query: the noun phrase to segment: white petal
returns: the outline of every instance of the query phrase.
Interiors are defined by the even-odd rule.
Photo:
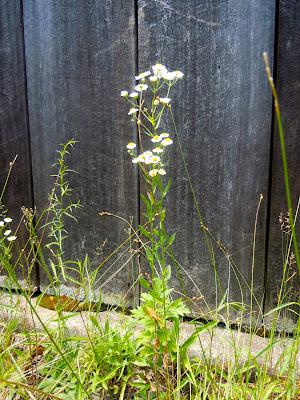
[[[173,141],[171,139],[167,138],[163,140],[162,140],[161,144],[164,146],[167,146],[173,144]]]
[[[136,89],[139,93],[140,92],[144,91],[148,89],[148,85],[144,84],[140,84],[136,86],[135,87],[135,91]]]
[[[160,98],[159,100],[162,104],[166,104],[166,105],[170,103],[171,99],[166,97],[164,98]]]
[[[6,240],[11,241],[15,241],[17,238],[17,236],[10,236],[6,238],[8,239]]]
[[[136,108],[131,108],[128,113],[128,115],[131,115],[137,113],[139,110]]]
[[[126,147],[128,147],[126,148],[130,150],[135,148],[136,146],[136,144],[131,142],[129,143],[128,143]]]
[[[159,169],[158,172],[158,174],[162,175],[166,175],[166,171],[163,169]]]

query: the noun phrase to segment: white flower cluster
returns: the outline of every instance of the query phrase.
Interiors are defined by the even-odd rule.
[[[170,145],[174,142],[169,138],[169,134],[167,133],[161,133],[163,134],[153,136],[151,140],[154,143],[161,143],[161,145],[165,147],[166,146]],[[156,149],[156,152],[162,152],[157,150],[159,149]]]
[[[127,99],[131,106],[129,110],[128,115],[133,117],[133,121],[135,120],[140,130],[145,129],[147,135],[151,137],[151,142],[156,146],[151,150],[147,150],[140,154],[135,151],[137,145],[131,142],[126,145],[129,153],[132,157],[132,163],[139,164],[148,176],[153,177],[166,174],[162,158],[165,148],[174,142],[170,137],[169,133],[164,132],[160,134],[156,134],[160,120],[165,108],[169,108],[171,100],[168,96],[171,88],[176,81],[184,76],[181,71],[169,71],[163,64],[154,64],[152,68],[135,76],[135,80],[138,81],[134,88],[134,91],[130,93],[126,90],[121,91],[121,96]],[[151,91],[153,95],[150,112],[144,105],[143,92]],[[157,95],[160,89],[167,87],[165,97]],[[143,123],[143,118],[150,123],[151,127],[146,127]],[[159,105],[163,106],[159,109],[156,109]]]
[[[155,64],[157,65],[152,66],[153,75],[159,79],[160,78],[164,79],[168,81],[175,81],[175,80],[183,78],[184,74],[180,71],[176,70],[177,71],[168,71],[166,67],[164,65],[160,64]]]
[[[148,173],[150,177],[154,177],[157,175],[166,175],[166,171],[165,171],[163,162],[161,158],[158,154],[163,153],[165,147],[171,145],[174,141],[169,137],[169,133],[164,132],[159,135],[155,135],[151,138],[151,142],[157,144],[155,148],[152,149],[152,151],[148,150],[139,155],[134,154],[134,149],[137,147],[135,143],[131,142],[127,144],[127,148],[129,153],[133,156],[132,163],[137,164],[141,163],[142,164],[149,165],[150,167],[157,166],[157,168],[150,169]]]
[[[169,71],[164,65],[160,64],[156,64],[152,66],[152,73],[148,70],[139,74],[139,75],[135,76],[135,80],[143,82],[135,86],[135,91],[130,93],[126,90],[121,91],[121,97],[129,97],[135,99],[139,97],[139,93],[146,91],[149,87],[145,82],[148,77],[150,83],[154,83],[158,84],[160,79],[164,80],[166,83],[173,84],[179,79],[183,78],[184,74],[180,71],[177,70],[173,71]],[[171,99],[167,97],[163,97],[158,99],[158,104],[167,105],[170,103]],[[129,115],[133,114],[132,109],[129,110]]]
[[[3,233],[3,234],[9,242],[15,241],[17,238],[17,236],[11,235],[11,229],[5,229]],[[0,220],[0,226],[1,232],[3,228],[7,228],[7,224],[11,223],[12,221],[13,220],[9,217],[6,217],[2,220]]]

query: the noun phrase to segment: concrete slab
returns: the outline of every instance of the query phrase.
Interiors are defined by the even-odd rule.
[[[277,338],[273,339],[272,351],[266,351],[271,344],[270,338],[265,338],[239,331],[219,327],[215,327],[210,331],[205,331],[201,333],[190,349],[189,354],[191,358],[197,357],[203,359],[204,357],[212,362],[217,362],[225,366],[235,363],[243,364],[249,358],[249,354],[256,358],[257,364],[266,365],[269,373],[278,375],[282,373],[281,367],[287,362],[286,350],[293,344],[292,339],[283,339]],[[19,322],[19,326],[31,330],[35,329],[43,333],[45,325],[51,331],[57,329],[58,324],[56,311],[47,309],[37,305],[37,299],[31,299],[38,316],[33,313],[31,308],[23,296],[2,294],[0,296],[0,321],[6,321],[15,317]],[[90,315],[94,315],[98,320],[100,324],[104,324],[108,319],[110,324],[124,332],[129,325],[133,324],[132,318],[128,315],[112,310],[95,313],[90,313],[86,311],[78,312],[64,312],[65,322],[67,330],[66,335],[75,336],[87,337],[87,331],[91,326]],[[183,343],[195,330],[196,324],[188,323],[181,323],[180,343]],[[296,360],[297,375],[300,377],[300,358],[298,353]],[[135,337],[140,331],[142,326],[136,326],[134,332]]]

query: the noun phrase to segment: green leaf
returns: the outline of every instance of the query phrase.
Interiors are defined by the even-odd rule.
[[[171,275],[171,267],[172,266],[168,265],[164,268],[163,273],[163,277],[167,282],[170,279]]]
[[[75,395],[75,399],[78,400],[82,400],[83,390],[83,389],[80,383],[78,382],[77,382]]]
[[[140,225],[138,226],[141,233],[146,237],[150,239],[151,237],[150,233],[144,228]]]
[[[170,188],[172,182],[171,178],[170,178],[162,193],[162,198],[164,198],[167,194]]]
[[[142,277],[140,277],[139,281],[142,286],[147,289],[150,289],[150,284]]]
[[[176,237],[176,233],[177,232],[173,233],[170,237],[168,241],[168,244],[170,247],[173,243]]]
[[[72,394],[72,393],[67,394],[65,393],[61,393],[58,395],[60,399],[65,400],[72,400],[74,398]],[[78,399],[79,400],[80,398],[80,400],[83,398],[81,397],[79,398],[79,397],[75,397],[76,400]],[[74,395],[76,396],[76,394]]]
[[[102,333],[103,330],[102,327],[97,319],[97,318],[92,315],[90,315],[90,319],[93,325],[96,329],[97,331]]]
[[[151,206],[149,205],[151,205],[149,200],[147,199],[145,195],[141,194],[140,196],[142,200],[147,207],[147,208]]]
[[[152,261],[153,261],[153,259],[154,255],[152,250],[151,248],[147,246],[146,248],[145,246],[145,249],[147,260]]]
[[[147,192],[148,198],[150,199],[151,205],[155,204],[155,199],[153,195],[149,192]]]
[[[186,355],[188,350],[193,343],[197,340],[199,335],[203,332],[207,330],[211,329],[216,326],[218,322],[216,321],[212,321],[208,323],[201,326],[197,328],[196,329],[184,343],[180,346],[180,350],[185,357]]]

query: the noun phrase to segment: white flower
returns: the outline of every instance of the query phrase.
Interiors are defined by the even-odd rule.
[[[154,154],[150,151],[146,151],[140,156],[142,161],[140,161],[146,163],[144,164],[149,164],[151,163],[151,159],[153,155]]]
[[[184,74],[180,71],[176,70],[177,71],[174,71],[176,78],[179,79],[183,78]]]
[[[150,71],[146,71],[142,73],[141,73],[137,76],[134,77],[136,78],[134,79],[139,80],[143,79],[151,74],[151,73]]]
[[[161,141],[162,139],[159,135],[155,135],[151,140],[153,143],[157,143]]]
[[[144,91],[148,89],[148,85],[144,84],[140,84],[136,86],[135,87],[135,91],[136,89],[139,93],[140,92]]]
[[[8,239],[6,240],[11,241],[15,241],[17,238],[17,236],[10,236],[6,238]]]
[[[152,68],[154,75],[155,75],[160,78],[161,77],[168,72],[166,67],[164,65],[160,64],[155,64]]]
[[[129,143],[128,143],[126,147],[128,147],[126,148],[130,150],[135,148],[136,146],[136,144],[132,142],[131,142]]]
[[[4,221],[0,221],[0,227],[3,227],[4,225]]]
[[[159,147],[157,147],[152,150],[154,153],[162,153],[163,151],[163,149]]]
[[[164,73],[162,77],[166,80],[171,81],[175,80],[176,79],[176,75],[174,71],[170,72],[168,72]]]
[[[7,223],[13,222],[11,221],[13,220],[9,217],[5,217],[7,218],[4,218],[4,222]]]
[[[121,97],[127,97],[128,95],[128,91],[121,91],[121,95],[120,93]]]
[[[12,230],[6,230],[4,233],[5,237],[6,236],[10,235],[11,231]]]
[[[153,153],[150,151],[145,151],[145,152],[141,154],[136,158],[135,158],[131,161],[134,163],[144,163],[149,164],[152,156],[153,156]]]
[[[158,172],[159,175],[166,175],[166,171],[163,169],[159,169]]]
[[[149,176],[151,177],[155,177],[157,175],[158,171],[157,169],[153,169],[149,171]]]
[[[137,98],[139,96],[137,92],[131,92],[129,95],[129,97],[133,98]]]
[[[150,76],[149,79],[151,82],[156,82],[158,79],[158,77],[154,75],[155,76]]]
[[[159,100],[157,99],[155,99],[154,102],[153,102],[155,106],[158,106],[159,104]]]
[[[161,143],[163,146],[167,146],[172,144],[173,142],[170,138],[167,138],[163,139]]]
[[[128,113],[128,115],[130,115],[134,114],[139,111],[137,108],[131,108]]]
[[[169,133],[164,133],[166,132],[160,134],[161,139],[162,138],[166,138],[169,137]]]
[[[137,161],[137,162],[144,163],[145,163],[146,159],[146,157],[142,154],[138,156]]]
[[[159,158],[161,157],[157,156],[153,155],[150,159],[150,163],[155,164],[159,163],[161,159]]]
[[[162,104],[167,105],[170,103],[171,99],[166,97],[164,98],[160,98],[159,100]]]

